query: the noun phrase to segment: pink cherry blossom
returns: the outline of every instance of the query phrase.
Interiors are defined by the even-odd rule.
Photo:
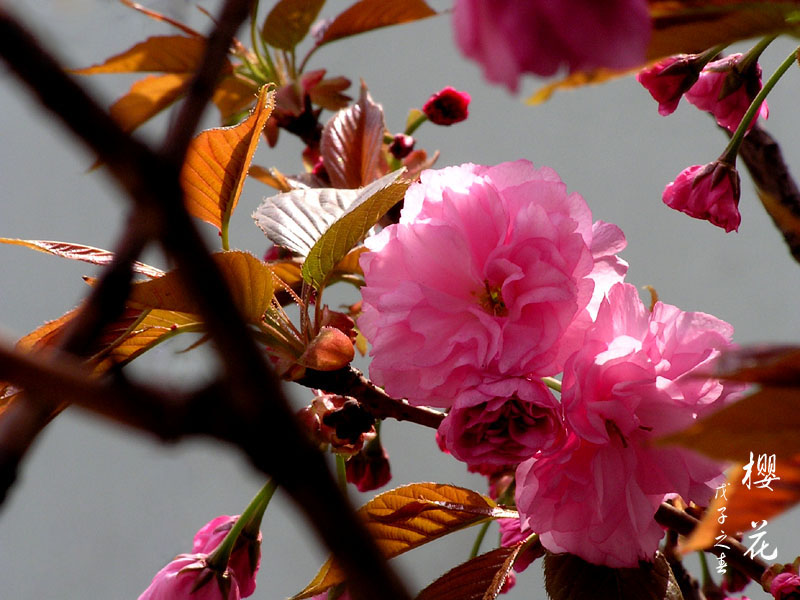
[[[568,194],[565,185],[550,168],[537,169],[525,160],[490,167],[471,164],[422,172],[420,182],[409,187],[400,221],[365,242],[370,251],[360,257],[367,285],[362,288],[363,310],[358,326],[372,344],[370,376],[390,394],[408,398],[411,403],[450,407],[461,390],[480,384],[486,373],[513,376],[557,374],[570,353],[577,349],[604,292],[623,277],[628,265],[615,255],[626,243],[618,227],[599,221],[593,224],[587,203],[577,194]]]
[[[453,20],[455,36],[458,46],[465,55],[481,64],[485,76],[489,81],[506,85],[510,90],[517,92],[520,74],[531,73],[541,76],[552,76],[563,66],[571,72],[605,67],[615,69],[631,68],[644,62],[646,49],[651,33],[651,23],[646,0],[564,0],[557,2],[546,0],[455,0]]]
[[[711,113],[721,127],[725,127],[731,132],[735,131],[753,100],[761,88],[761,68],[756,62],[742,70],[740,63],[743,54],[732,54],[722,59],[709,63],[701,72],[698,80],[686,94],[687,100],[698,108]],[[768,119],[769,111],[767,103],[763,102],[752,122],[748,126],[748,130],[754,125],[759,115],[765,119]]]
[[[693,54],[683,54],[668,57],[638,72],[637,79],[650,93],[653,98],[659,103],[658,109],[659,115],[666,116],[675,111],[683,94],[689,90],[698,79],[701,68],[697,61],[699,55]]]
[[[238,583],[242,599],[248,597],[254,593],[256,586],[256,576],[260,565],[262,537],[260,531],[257,539],[248,539],[245,533],[241,533],[235,544],[229,560],[228,567],[234,574]],[[221,515],[203,526],[194,536],[192,552],[210,554],[218,547],[240,516]]]
[[[789,571],[779,574],[773,578],[770,584],[769,593],[777,600],[789,600],[797,597],[800,593],[800,575]]]
[[[501,546],[508,547],[524,541],[534,533],[529,528],[522,526],[519,518],[505,518],[497,520],[500,527],[501,541]],[[535,559],[539,557],[531,548],[519,555],[514,563],[513,568],[516,572],[522,573]]]
[[[549,451],[562,441],[564,433],[558,401],[543,383],[519,377],[497,379],[492,377],[478,386],[462,391],[438,430],[441,440],[454,457],[471,465],[515,465],[542,451]]]
[[[200,553],[179,555],[157,573],[146,590],[139,596],[139,600],[239,600],[241,596],[238,584],[233,573],[227,570],[223,573],[216,572],[207,566],[207,555]]]
[[[743,386],[702,376],[721,351],[731,346],[732,327],[708,314],[685,312],[668,304],[656,303],[651,313],[644,307],[634,286],[619,284],[613,287],[601,306],[594,326],[587,333],[582,347],[565,365],[562,394],[565,418],[571,436],[556,453],[526,461],[518,466],[516,497],[523,525],[539,533],[543,546],[552,552],[571,552],[592,563],[618,567],[634,567],[639,560],[651,560],[664,531],[652,518],[662,501],[676,494],[688,501],[706,504],[722,476],[722,465],[682,448],[651,445],[650,440],[682,429],[734,399]]]
[[[741,221],[738,205],[740,193],[740,178],[734,166],[724,161],[719,160],[705,165],[693,165],[681,172],[674,181],[667,185],[662,196],[663,202],[668,206],[696,218],[706,220],[728,232],[737,231]]]

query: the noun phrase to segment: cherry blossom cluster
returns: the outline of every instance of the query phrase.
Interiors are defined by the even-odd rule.
[[[480,473],[516,469],[516,504],[521,516],[518,528],[538,533],[544,547],[553,552],[570,552],[596,564],[626,568],[651,558],[664,532],[653,518],[659,504],[675,495],[705,505],[722,475],[721,465],[682,449],[652,445],[651,440],[681,429],[733,399],[741,387],[708,377],[713,358],[731,345],[732,327],[711,315],[683,311],[660,301],[646,308],[634,287],[624,282],[627,265],[617,254],[626,246],[623,233],[616,225],[595,221],[583,197],[569,192],[555,172],[523,160],[491,166],[469,164],[424,172],[407,193],[400,220],[367,240],[361,262],[366,282],[359,326],[372,345],[370,376],[391,395],[407,398],[411,404],[441,407],[448,412],[437,433],[442,447]]]

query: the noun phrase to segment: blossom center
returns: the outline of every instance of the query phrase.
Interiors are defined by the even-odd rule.
[[[507,316],[508,312],[502,296],[500,286],[491,286],[488,280],[484,280],[484,289],[478,296],[480,306],[488,313],[494,316]]]

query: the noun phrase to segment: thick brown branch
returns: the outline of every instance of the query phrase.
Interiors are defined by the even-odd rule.
[[[428,427],[437,428],[445,416],[443,413],[427,408],[412,406],[404,400],[395,399],[388,395],[380,388],[376,386],[359,371],[351,366],[335,371],[324,372],[308,369],[305,375],[298,383],[307,387],[320,389],[326,392],[354,397],[371,415],[377,419],[391,418],[400,421],[410,421]]]
[[[739,153],[745,163],[758,190],[759,196],[766,210],[783,236],[793,257],[800,263],[800,192],[783,158],[779,145],[768,133],[756,125],[743,140]]]

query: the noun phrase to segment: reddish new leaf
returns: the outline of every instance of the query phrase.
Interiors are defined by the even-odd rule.
[[[326,0],[279,0],[266,17],[262,30],[262,36],[265,42],[273,47],[285,50],[292,50],[298,43],[304,39]]]
[[[780,386],[800,386],[800,347],[794,346],[754,346],[724,352],[715,363],[713,376],[724,379]]]
[[[61,257],[97,265],[104,266],[112,262],[114,254],[106,250],[74,243],[42,240],[26,240],[6,238],[0,238],[0,243],[22,246]],[[133,271],[153,278],[160,277],[164,273],[159,269],[137,261],[132,264]]]
[[[385,556],[391,558],[458,530],[494,518],[516,516],[515,512],[502,509],[489,499],[473,491],[450,485],[430,483],[415,483],[379,494],[360,509],[358,513],[365,523],[368,530]],[[326,562],[312,581],[292,600],[298,600],[319,594],[345,580],[344,573],[332,557]]]
[[[401,2],[394,0],[361,0],[337,16],[326,29],[317,45],[322,45],[332,41],[383,27],[409,22],[433,16],[437,13],[423,0],[405,0]]]
[[[382,153],[381,149],[385,127],[383,109],[372,100],[363,81],[359,100],[349,108],[341,110],[328,121],[323,130],[320,146],[321,152],[333,187],[350,189],[365,186],[379,177],[382,173],[381,165]]]
[[[202,37],[200,33],[186,25],[156,11],[147,8],[131,0],[119,0],[125,5],[138,11],[155,20],[167,23],[173,26],[187,34],[193,36]]]
[[[192,76],[190,73],[176,74],[169,74],[148,76],[134,83],[128,93],[113,103],[109,110],[111,115],[124,131],[131,132],[176,101],[184,92]]]
[[[415,600],[493,600],[498,595],[504,584],[522,545],[522,542],[510,547],[501,547],[476,557],[452,569],[421,591]]]
[[[127,51],[109,58],[104,63],[80,69],[74,70],[76,74],[89,75],[107,73],[147,72],[180,73],[190,73],[196,71],[202,60],[206,42],[204,38],[180,36],[154,36],[135,45]]]
[[[233,127],[211,129],[201,132],[190,144],[181,174],[181,181],[186,196],[187,210],[193,215],[213,225],[222,231],[226,229],[228,221],[238,201],[250,163],[255,152],[261,132],[274,106],[274,92],[268,91],[268,86],[263,86],[256,105],[248,119]]]

